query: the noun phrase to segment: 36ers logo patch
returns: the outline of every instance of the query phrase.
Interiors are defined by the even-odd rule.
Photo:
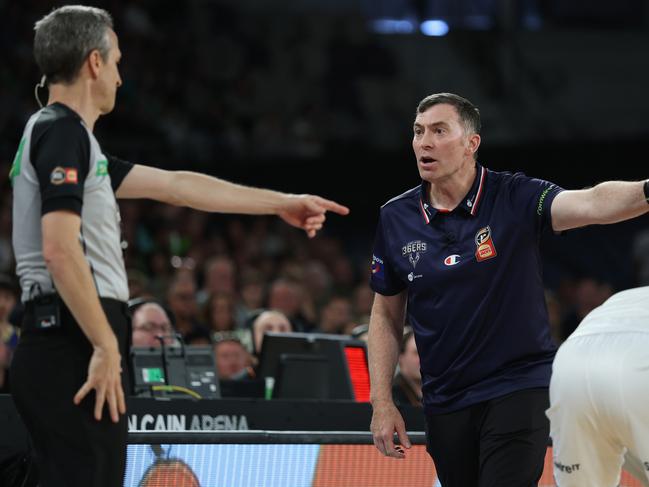
[[[480,229],[475,235],[476,251],[476,260],[479,262],[490,259],[496,256],[497,252],[492,238],[490,226],[487,226]]]

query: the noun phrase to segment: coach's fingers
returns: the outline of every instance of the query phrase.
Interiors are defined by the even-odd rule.
[[[405,424],[403,421],[399,421],[396,426],[396,430],[399,441],[399,443],[408,449],[412,446],[408,436],[405,428]]]

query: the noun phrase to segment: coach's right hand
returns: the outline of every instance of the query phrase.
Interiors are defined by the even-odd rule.
[[[95,389],[95,399],[94,416],[97,421],[101,420],[104,403],[107,401],[112,422],[119,422],[119,413],[125,414],[126,410],[124,395],[121,380],[121,358],[116,339],[103,346],[95,346],[94,351],[89,363],[87,379],[74,397],[74,402],[77,406],[91,390]]]
[[[395,458],[405,458],[405,453],[402,446],[395,446],[393,439],[395,431],[399,439],[399,443],[409,449],[411,444],[406,432],[404,420],[395,405],[392,401],[384,401],[382,402],[373,402],[373,414],[370,428],[373,436],[373,442],[376,447],[383,455]]]

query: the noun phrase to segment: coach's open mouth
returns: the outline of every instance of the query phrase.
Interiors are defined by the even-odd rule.
[[[427,156],[423,156],[419,159],[422,164],[430,164],[436,162],[437,162],[437,160],[431,157]]]

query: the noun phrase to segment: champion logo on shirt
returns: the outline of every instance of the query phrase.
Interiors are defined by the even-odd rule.
[[[450,255],[444,259],[444,264],[447,266],[453,266],[459,263],[460,261],[460,255],[456,254],[452,254],[454,255]]]

